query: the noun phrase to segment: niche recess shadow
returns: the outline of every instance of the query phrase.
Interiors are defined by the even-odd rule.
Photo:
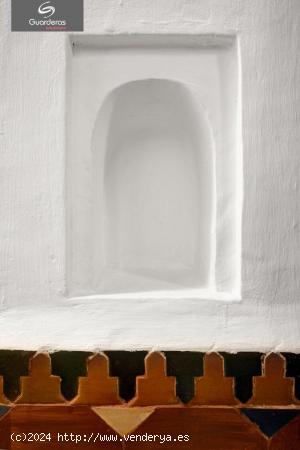
[[[204,117],[199,117],[191,96],[185,87],[176,82],[152,79],[132,82],[122,86],[109,95],[96,122],[93,150],[105,154],[103,202],[105,206],[96,208],[99,213],[96,222],[100,223],[103,210],[105,219],[103,247],[95,256],[97,266],[102,269],[95,280],[101,293],[168,290],[209,285],[212,252],[210,234],[213,218],[213,148],[210,133]],[[103,133],[102,123],[108,123],[108,133]]]

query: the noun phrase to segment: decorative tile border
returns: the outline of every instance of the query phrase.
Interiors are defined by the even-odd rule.
[[[195,378],[195,395],[185,406],[176,395],[176,377],[167,376],[165,356],[159,352],[148,353],[145,359],[145,375],[136,377],[136,396],[126,404],[119,395],[118,378],[109,376],[109,359],[104,353],[95,354],[87,358],[87,376],[79,378],[77,394],[73,400],[67,401],[60,392],[60,377],[51,374],[51,360],[48,353],[37,353],[30,359],[28,376],[21,377],[21,393],[12,404],[3,393],[3,381],[0,377],[0,448],[25,449],[61,448],[63,443],[57,440],[64,432],[68,438],[72,432],[78,435],[79,443],[64,441],[63,448],[78,448],[82,449],[101,446],[106,449],[161,448],[161,442],[135,441],[128,438],[134,433],[134,439],[152,435],[169,436],[172,441],[164,443],[164,447],[197,450],[238,450],[247,449],[300,450],[300,403],[295,394],[294,379],[286,376],[286,360],[282,355],[273,353],[264,356],[261,376],[253,377],[253,394],[248,402],[242,403],[235,397],[234,390],[235,378],[224,376],[224,358],[218,353],[205,354],[203,376]],[[48,432],[52,442],[28,441],[29,434],[34,432],[37,439]],[[103,435],[115,435],[119,440],[104,443],[98,439]],[[12,436],[23,436],[22,441],[10,440]],[[179,435],[189,437],[188,441],[177,440]]]

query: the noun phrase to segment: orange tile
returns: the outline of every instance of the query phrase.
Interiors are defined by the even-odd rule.
[[[118,378],[109,376],[109,361],[107,356],[102,353],[100,354],[96,354],[88,358],[87,363],[87,377],[80,377],[79,379],[78,394],[72,402],[72,404],[105,405],[121,404],[122,400],[119,396]]]
[[[160,405],[178,404],[179,400],[176,396],[176,377],[168,377],[166,371],[166,358],[162,353],[158,352],[148,353],[145,359],[145,376],[138,376],[136,380],[136,396],[129,404],[133,406]]]
[[[51,361],[50,356],[46,353],[37,353],[30,359],[29,370],[30,375],[28,376],[21,377],[21,395],[16,399],[15,403],[24,403],[35,404],[44,403],[62,403],[66,401],[61,394],[60,387],[61,381],[60,377],[51,375]]]
[[[294,393],[294,378],[286,378],[286,362],[284,357],[279,354],[272,353],[264,356],[263,369],[263,375],[258,377],[253,377],[253,395],[247,404],[254,405],[270,405],[274,406],[295,404],[299,403],[296,399]]]
[[[3,387],[3,378],[4,377],[0,376],[0,405],[3,404],[5,405],[10,403],[9,402],[9,401],[4,394]]]
[[[234,379],[230,377],[225,377],[224,372],[224,361],[222,356],[216,353],[211,353],[204,356],[204,376],[195,378],[195,397],[191,400],[190,405],[233,405],[239,403],[234,394]]]

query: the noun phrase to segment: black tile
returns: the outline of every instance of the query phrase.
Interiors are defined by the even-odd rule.
[[[13,351],[7,350],[0,350],[0,375],[2,375],[4,379],[4,392],[7,397],[12,401],[16,399],[20,392],[20,376],[28,375],[28,371],[29,359],[35,352],[14,350]]]
[[[286,366],[287,370],[286,375],[289,377],[294,377],[295,379],[295,393],[296,397],[300,400],[300,354],[287,353],[283,353],[286,359]]]
[[[110,367],[110,375],[119,377],[119,383],[120,395],[124,400],[128,401],[135,396],[135,386],[136,376],[144,374],[144,359],[148,353],[145,351],[106,351],[107,356],[109,357]]]
[[[70,400],[77,395],[78,381],[78,377],[86,375],[86,361],[88,357],[92,354],[88,352],[73,351],[71,352],[65,351],[60,351],[51,354],[52,374],[62,377],[61,389],[63,396],[68,400]]]
[[[252,384],[253,382],[252,377],[261,375],[261,360],[262,354],[257,352],[240,352],[235,354],[225,353],[221,353],[224,358],[225,364],[225,375],[230,376],[235,378],[235,394],[238,399],[242,402],[246,402],[251,398],[252,394]]]
[[[0,405],[0,422],[3,415],[4,416],[10,409],[10,407],[5,405]]]
[[[176,376],[176,391],[177,395],[184,404],[188,402],[194,397],[194,377],[198,377],[203,375],[203,361],[204,353],[196,352],[165,351],[167,362],[167,376]]]
[[[290,422],[293,418],[297,416],[300,412],[299,410],[287,410],[279,409],[281,410],[268,409],[264,409],[254,408],[252,409],[242,409],[241,411],[253,422],[258,425],[260,429],[267,437],[271,437],[279,430]]]

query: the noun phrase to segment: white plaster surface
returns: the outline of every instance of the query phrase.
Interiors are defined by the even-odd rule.
[[[80,34],[71,36],[70,43],[67,114],[68,122],[66,171],[67,177],[66,207],[67,211],[67,294],[72,297],[88,295],[130,297],[134,292],[137,297],[173,298],[175,294],[185,300],[191,296],[201,298],[238,299],[240,284],[240,246],[242,179],[239,96],[239,57],[236,37],[229,35],[139,35],[97,36]]]
[[[241,302],[190,299],[188,303],[181,299],[130,299],[122,300],[89,298],[72,300],[66,298],[66,206],[65,202],[66,114],[65,88],[68,54],[67,38],[63,33],[10,33],[10,1],[2,0],[0,4],[1,62],[0,68],[1,104],[0,108],[1,222],[0,276],[1,280],[0,347],[26,349],[135,349],[262,350],[300,351],[300,234],[299,221],[300,211],[299,192],[300,170],[300,75],[299,66],[300,2],[296,0],[165,0],[85,0],[85,31],[90,34],[162,34],[236,33],[240,36],[243,157],[243,193]]]

